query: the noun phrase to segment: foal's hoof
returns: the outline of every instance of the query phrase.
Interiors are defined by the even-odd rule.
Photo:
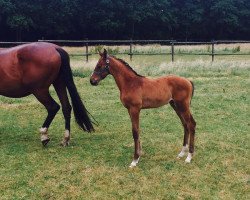
[[[46,139],[42,141],[41,141],[44,147],[46,147],[50,140],[50,138],[48,138]]]
[[[184,152],[180,152],[177,157],[177,159],[180,159],[184,157],[185,155],[185,153]]]
[[[191,163],[192,158],[192,154],[190,153],[188,153],[188,155],[186,159],[185,160],[186,163]]]
[[[139,161],[140,156],[138,159],[134,159],[131,163],[129,167],[129,168],[133,168],[136,167]]]
[[[136,164],[132,163],[131,163],[129,167],[130,168],[135,168],[136,166]]]

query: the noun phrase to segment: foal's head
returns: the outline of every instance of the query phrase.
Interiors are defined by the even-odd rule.
[[[110,73],[109,69],[110,65],[108,56],[107,51],[105,48],[103,53],[99,52],[100,58],[90,78],[90,83],[95,86]]]

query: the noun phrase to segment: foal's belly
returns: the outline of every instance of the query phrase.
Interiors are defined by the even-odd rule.
[[[163,78],[153,79],[149,78],[145,79],[144,80],[142,87],[142,108],[156,108],[167,104],[171,99],[172,98],[170,90],[168,86],[166,78],[162,77]]]
[[[168,92],[163,92],[159,90],[155,90],[157,91],[152,91],[147,93],[142,96],[142,108],[155,108],[160,107],[164,105],[168,104],[171,99],[171,94]]]
[[[167,104],[169,102],[170,98],[165,98],[161,99],[157,98],[152,99],[150,98],[145,98],[144,100],[143,98],[142,104],[142,108],[144,109],[151,108],[155,108],[160,107]]]

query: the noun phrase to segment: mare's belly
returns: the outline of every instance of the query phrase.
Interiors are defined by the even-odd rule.
[[[19,98],[27,96],[31,94],[28,88],[24,87],[20,84],[16,83],[1,83],[0,81],[0,95],[13,98]]]

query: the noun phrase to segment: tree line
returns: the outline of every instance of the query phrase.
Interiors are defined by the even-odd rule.
[[[0,0],[0,41],[34,41],[40,39],[66,39],[77,40],[86,38],[91,39],[166,39],[193,40],[230,39],[250,40],[250,0]]]

